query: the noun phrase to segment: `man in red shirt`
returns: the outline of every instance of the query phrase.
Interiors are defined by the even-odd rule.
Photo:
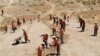
[[[42,33],[43,41],[45,44],[46,48],[48,48],[48,34],[43,34]]]
[[[42,52],[44,48],[44,44],[43,43],[39,45],[38,47],[38,51],[37,54],[38,52],[37,56],[42,56]]]
[[[57,55],[60,55],[60,47],[59,38],[56,38],[56,36],[53,36],[52,40],[53,38],[53,42],[49,45],[51,46],[55,46],[53,47],[56,48]]]

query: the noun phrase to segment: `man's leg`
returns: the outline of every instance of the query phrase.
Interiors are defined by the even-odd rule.
[[[97,31],[95,29],[94,34],[94,36],[97,36]]]
[[[57,46],[57,56],[60,55],[60,46]]]
[[[61,36],[61,43],[65,43],[63,41],[63,36]]]

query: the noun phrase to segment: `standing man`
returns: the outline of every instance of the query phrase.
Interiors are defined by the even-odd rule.
[[[66,22],[64,20],[60,19],[60,22],[61,30],[62,28],[65,32]]]
[[[60,47],[59,38],[56,38],[56,36],[53,36],[52,40],[53,38],[53,43],[52,41],[51,46],[55,46],[53,47],[57,49],[56,50],[57,55],[60,55]]]
[[[38,22],[40,22],[40,15],[38,15]]]
[[[56,21],[56,18],[54,16],[53,18],[53,22],[55,25]]]
[[[66,25],[66,22],[64,21],[62,21],[61,24],[61,30],[62,28],[65,32]]]
[[[25,23],[26,22],[24,16],[23,19],[23,23]]]
[[[22,28],[24,37],[25,40],[25,42],[26,44],[28,40],[30,43],[30,40],[28,39],[28,35],[26,31],[23,29]]]
[[[59,20],[60,24],[60,28],[63,29],[63,20],[61,19]]]
[[[59,19],[60,18],[56,17],[56,25],[60,24],[59,23]]]
[[[38,52],[37,56],[42,56],[42,52],[44,48],[44,44],[43,43],[38,46],[38,49],[37,54]]]
[[[82,26],[82,18],[79,17],[80,29]]]
[[[85,30],[85,22],[82,18],[82,28],[81,32],[84,32]]]
[[[42,34],[41,36],[43,37],[43,41],[45,44],[46,48],[48,48],[48,34]]]
[[[15,21],[12,21],[12,29],[14,33],[17,28],[16,23],[15,25]]]
[[[67,16],[66,18],[66,14],[64,14],[64,20],[66,20]]]
[[[19,17],[18,19],[17,17],[17,25],[20,26],[21,24]]]
[[[97,36],[98,32],[98,27],[97,23],[95,23],[94,30],[94,36]]]
[[[60,33],[59,31],[60,35],[61,44],[65,43],[64,42],[63,37],[64,39],[64,33],[63,29],[60,29]]]
[[[57,28],[56,24],[52,24],[51,27],[52,31],[52,35],[55,35],[56,33],[56,26]]]
[[[1,16],[5,15],[4,14],[4,10],[2,8],[1,12]]]
[[[7,23],[6,25],[5,23],[4,30],[5,28],[5,33],[7,33],[8,29]]]
[[[67,22],[69,22],[69,17],[70,19],[69,15],[67,18]]]
[[[52,20],[52,15],[50,13],[49,17],[50,15],[50,20]]]
[[[33,21],[33,19],[31,15],[29,18],[30,23],[34,22]]]

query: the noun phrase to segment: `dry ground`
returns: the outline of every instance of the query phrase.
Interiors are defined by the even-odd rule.
[[[33,16],[34,19],[38,19],[37,18],[37,15],[41,14],[41,22],[38,22],[35,20],[31,25],[28,21],[27,23],[22,25],[16,32],[17,33],[10,33],[11,29],[10,28],[7,34],[2,33],[4,32],[2,31],[0,31],[0,56],[37,56],[36,53],[36,49],[38,45],[41,41],[41,39],[40,35],[44,33],[49,33],[47,34],[51,35],[51,30],[49,26],[52,22],[47,20],[49,19],[49,16],[47,15],[51,14],[55,16],[59,16],[60,18],[64,18],[61,16],[66,13],[69,17],[70,15],[70,22],[67,24],[70,24],[66,27],[65,38],[65,42],[61,47],[61,56],[100,56],[100,29],[97,37],[90,36],[93,34],[93,27],[95,22],[98,22],[99,24],[97,25],[100,25],[100,10],[100,6],[98,5],[93,6],[94,9],[93,10],[89,10],[91,9],[91,6],[85,6],[79,3],[72,4],[68,4],[67,5],[66,0],[48,0],[41,0],[43,1],[35,0],[34,1],[28,0],[23,0],[20,4],[18,0],[15,1],[11,0],[4,0],[7,2],[5,2],[2,0],[0,0],[0,2],[3,2],[0,5],[0,7],[2,10],[3,8],[5,13],[4,16],[0,16],[0,30],[2,29],[3,25],[7,22],[9,22],[9,26],[11,21],[16,19],[16,17],[20,17],[23,16],[27,19],[29,15]],[[30,38],[31,42],[26,44],[21,44],[14,46],[10,45],[14,42],[13,40],[18,37],[21,36],[22,36],[22,28],[26,28],[24,29],[28,30],[29,40]],[[78,31],[82,30],[76,27],[80,26],[79,25],[77,18],[78,14],[83,18],[85,19],[86,23],[86,31],[82,33]],[[47,50],[44,52],[46,52],[45,54],[49,53],[53,50]],[[49,42],[51,41],[51,37],[49,35]],[[94,20],[93,18],[94,16]]]

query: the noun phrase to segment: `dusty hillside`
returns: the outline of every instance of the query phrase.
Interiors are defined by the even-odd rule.
[[[88,19],[92,21],[92,19],[90,18],[95,17],[95,20],[99,20],[97,21],[100,22],[99,18],[100,14],[100,9],[99,0],[95,0],[97,1],[93,0],[88,1],[82,0],[0,0],[1,4],[0,5],[1,9],[4,9],[5,15],[3,16],[8,17],[15,17],[22,16],[31,15],[35,15],[39,14],[43,16],[41,17],[44,18],[48,16],[46,15],[53,14],[60,16],[66,13],[66,14],[72,18],[76,18],[78,14],[82,15],[80,16],[86,19]],[[96,4],[91,3],[93,2]],[[93,8],[93,10],[90,9]],[[87,4],[84,4],[85,3]]]

